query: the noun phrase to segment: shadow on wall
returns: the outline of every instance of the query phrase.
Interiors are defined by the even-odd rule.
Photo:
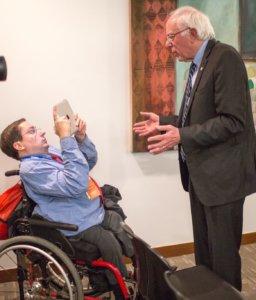
[[[149,153],[145,154],[146,153],[137,153],[133,154],[134,159],[138,162],[137,163],[140,167],[144,175],[175,175],[179,174],[178,155],[177,150],[171,150],[157,155],[153,155]]]

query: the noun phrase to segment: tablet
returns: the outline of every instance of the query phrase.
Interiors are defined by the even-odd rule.
[[[75,133],[77,130],[76,122],[75,119],[75,115],[69,103],[65,98],[64,100],[63,100],[57,104],[56,105],[57,112],[59,116],[65,116],[70,120],[71,126],[71,135]]]

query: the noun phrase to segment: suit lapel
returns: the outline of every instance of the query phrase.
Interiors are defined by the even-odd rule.
[[[195,91],[196,91],[203,74],[204,71],[208,61],[208,58],[212,50],[216,43],[216,40],[214,39],[210,40],[209,40],[203,56],[202,61],[200,65],[198,70],[196,79],[191,92],[190,99],[189,103],[187,117],[189,114],[190,108],[193,102],[194,98]],[[185,99],[184,95],[183,98],[181,108],[179,113],[178,122],[178,126],[181,126],[182,117],[184,104],[184,97]]]

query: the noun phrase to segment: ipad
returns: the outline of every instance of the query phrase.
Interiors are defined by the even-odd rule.
[[[70,120],[71,124],[71,134],[74,134],[77,130],[75,118],[75,115],[69,103],[66,99],[64,99],[56,105],[57,112],[59,116],[65,116]]]

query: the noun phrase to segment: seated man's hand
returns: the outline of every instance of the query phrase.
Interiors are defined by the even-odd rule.
[[[53,107],[53,113],[54,125],[55,133],[61,138],[72,135],[71,134],[71,127],[70,120],[66,119],[68,118],[64,116],[60,117],[57,112],[56,106]]]
[[[76,122],[77,130],[75,134],[75,139],[76,137],[77,142],[82,143],[86,136],[86,124],[84,120],[83,120],[78,116],[76,116]]]

